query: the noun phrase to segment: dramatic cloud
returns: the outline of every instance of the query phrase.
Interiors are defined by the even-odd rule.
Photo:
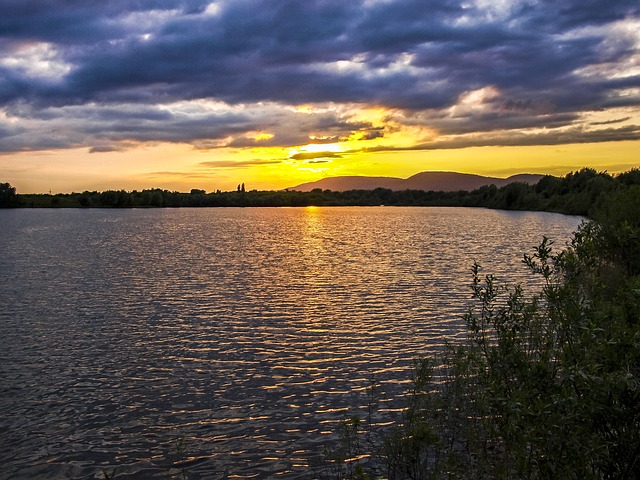
[[[0,1],[0,152],[85,147],[94,152],[121,150],[141,144],[164,142],[192,144],[197,149],[294,146],[359,141],[361,149],[446,148],[480,145],[542,145],[569,142],[595,142],[640,138],[638,107],[640,103],[640,6],[637,1],[613,0],[503,0],[436,1],[432,0],[220,0],[72,2],[61,0]],[[336,154],[299,152],[290,158],[335,158]],[[399,139],[404,131],[416,137],[413,145]],[[604,118],[601,112],[611,112],[611,118]]]
[[[341,155],[333,152],[309,152],[305,153],[300,153],[294,154],[290,157],[295,160],[311,160],[325,158],[341,158]]]

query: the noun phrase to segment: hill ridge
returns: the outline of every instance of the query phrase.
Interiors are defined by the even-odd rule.
[[[457,191],[461,190],[471,191],[484,186],[493,184],[497,187],[501,187],[510,183],[519,182],[535,184],[544,176],[539,174],[517,174],[506,178],[502,178],[447,171],[425,171],[413,175],[405,179],[397,177],[377,176],[343,176],[327,177],[317,181],[304,183],[285,189],[306,192],[318,188],[325,190],[339,191],[356,190],[372,190],[376,188],[385,188],[394,190]]]

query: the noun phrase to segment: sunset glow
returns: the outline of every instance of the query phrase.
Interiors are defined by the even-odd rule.
[[[0,175],[23,193],[145,188],[231,190],[242,182],[250,189],[280,189],[330,176],[355,175],[407,177],[422,171],[453,171],[505,177],[517,173],[565,174],[586,166],[615,173],[640,165],[640,9],[636,2],[560,2],[540,5],[527,0],[454,2],[371,1],[267,2],[260,0],[219,1],[183,0],[164,8],[153,2],[110,2],[108,7],[34,1],[3,5],[0,32]]]

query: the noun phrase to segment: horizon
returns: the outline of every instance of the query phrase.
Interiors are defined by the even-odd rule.
[[[414,176],[425,173],[450,173],[464,175],[473,175],[490,178],[504,179],[524,175],[548,175],[560,178],[585,168],[591,168],[600,173],[605,173],[613,176],[639,167],[635,164],[622,165],[609,165],[609,169],[598,168],[599,165],[589,166],[580,165],[573,168],[566,167],[556,168],[550,168],[544,172],[560,172],[556,173],[515,172],[503,174],[487,174],[471,172],[463,172],[448,170],[430,170],[420,171],[404,176],[395,176],[391,174],[370,175],[364,174],[353,174],[322,176],[298,182],[294,185],[289,184],[281,187],[275,187],[267,185],[261,188],[239,180],[237,184],[232,180],[225,181],[226,188],[220,188],[214,187],[210,190],[200,187],[201,182],[190,185],[186,183],[179,183],[180,188],[171,188],[171,184],[163,186],[151,184],[146,184],[142,187],[137,187],[128,179],[124,182],[128,187],[119,186],[116,182],[110,182],[103,188],[88,188],[78,187],[70,189],[57,191],[51,188],[38,191],[34,190],[28,191],[21,190],[22,182],[15,183],[5,178],[0,178],[0,181],[5,182],[16,188],[18,194],[54,194],[64,194],[79,193],[89,191],[124,190],[130,192],[157,189],[186,193],[193,189],[205,190],[206,193],[212,193],[218,190],[225,192],[236,191],[237,185],[246,184],[246,190],[271,191],[278,191],[292,189],[304,185],[341,177],[366,178],[384,178],[406,180]]]
[[[208,191],[203,189],[191,188],[184,190],[175,190],[163,189],[159,187],[150,187],[142,189],[135,189],[111,188],[106,190],[120,191],[122,190],[130,193],[158,189],[187,194],[192,190],[203,190],[207,194],[215,193],[219,191],[223,193],[235,192],[239,187],[244,186],[246,191],[295,191],[295,188],[306,186],[328,180],[341,179],[345,178],[352,179],[380,179],[405,181],[422,174],[451,174],[461,176],[472,176],[490,179],[499,179],[503,180],[523,176],[545,176],[542,174],[534,174],[525,172],[513,174],[505,177],[501,177],[448,171],[423,171],[406,177],[358,175],[346,175],[326,177],[278,189],[250,189],[243,183],[237,185],[230,189],[226,190],[219,189]],[[25,192],[15,191],[18,195],[22,194],[29,195],[58,195],[77,194],[85,192],[94,192],[97,190],[89,190],[85,189],[66,192]],[[563,178],[563,176],[554,176],[557,178]],[[601,173],[611,173],[609,172],[598,172]],[[9,182],[12,187],[16,187]]]
[[[386,0],[299,2],[255,0],[178,0],[170,3],[113,1],[105,5],[71,5],[64,1],[37,1],[4,5],[0,26],[0,181],[10,183],[21,193],[162,189],[177,191],[193,189],[230,191],[243,182],[248,189],[276,190],[338,176],[408,177],[427,171],[443,171],[503,178],[522,173],[561,176],[586,167],[617,174],[638,166],[640,146],[640,5],[629,0],[534,4],[526,0],[437,2]]]
[[[281,191],[289,191],[296,192],[295,188],[303,187],[307,188],[311,185],[325,181],[341,179],[369,179],[373,180],[378,179],[406,181],[414,177],[425,174],[450,174],[458,176],[471,176],[493,180],[506,180],[517,177],[543,177],[550,174],[537,174],[525,172],[512,174],[504,177],[447,171],[424,171],[405,177],[381,176],[357,175],[349,175],[325,177],[282,188],[267,188],[261,189],[249,188],[243,183],[238,184],[227,190],[219,189],[208,191],[204,189],[199,189],[194,187],[183,190],[173,190],[157,187],[149,187],[141,189],[108,188],[102,191],[124,191],[128,193],[140,192],[150,190],[158,190],[169,191],[173,193],[188,194],[193,190],[202,190],[205,194],[222,193],[232,193],[237,191],[242,186],[246,192],[255,191],[261,192],[270,191],[276,192]],[[100,190],[89,190],[85,189],[65,192],[25,192],[15,191],[18,195],[22,194],[27,195],[60,195],[79,194],[85,192],[96,193],[100,193]],[[619,174],[628,172],[632,169],[613,173],[605,171],[597,171],[598,174],[602,173],[610,175],[614,178]],[[567,175],[549,175],[562,180]],[[568,172],[568,174],[577,173],[580,169],[574,171]],[[345,190],[338,190],[330,189],[333,191],[347,191]],[[377,188],[391,188],[382,186]],[[358,186],[354,189],[361,189]],[[16,187],[8,182],[12,187]],[[301,190],[302,193],[307,190]]]

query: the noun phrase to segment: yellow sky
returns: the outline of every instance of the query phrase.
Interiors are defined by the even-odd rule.
[[[453,107],[437,112],[414,112],[353,104],[275,105],[232,105],[199,101],[180,103],[179,110],[195,115],[204,110],[223,111],[230,115],[242,113],[255,116],[258,109],[269,108],[281,121],[272,123],[263,130],[240,129],[217,139],[187,142],[143,142],[126,138],[105,149],[87,147],[32,150],[0,154],[0,180],[10,182],[20,193],[67,192],[90,190],[163,188],[173,191],[188,191],[192,188],[227,191],[244,182],[247,189],[277,190],[328,177],[348,175],[406,177],[425,171],[450,171],[500,177],[523,173],[550,174],[561,176],[584,167],[617,174],[639,165],[640,140],[624,140],[626,132],[635,132],[640,124],[640,111],[634,107],[620,107],[585,112],[554,125],[555,115],[541,114],[520,126],[505,108],[496,87],[485,88],[463,93]],[[326,131],[316,125],[324,118],[331,118]],[[622,138],[615,141],[602,141],[610,138]]]
[[[561,2],[549,2],[525,9],[517,2],[475,0],[422,6],[415,2],[374,1],[352,2],[300,2],[300,11],[273,7],[265,14],[262,3],[246,1],[214,2],[202,10],[120,3],[112,9],[60,1],[54,29],[49,9],[6,7],[2,19],[16,27],[0,45],[0,179],[23,193],[118,189],[233,190],[243,182],[248,189],[281,189],[327,177],[347,175],[407,177],[423,171],[450,171],[502,177],[520,173],[563,175],[587,166],[614,174],[640,165],[640,21],[637,8],[612,8],[604,1],[590,9],[568,8]]]
[[[343,175],[389,176],[405,178],[423,171],[452,171],[499,177],[505,177],[519,173],[532,173],[560,175],[586,167],[617,174],[639,165],[640,141],[611,142],[539,146],[476,147],[427,150],[405,150],[350,153],[344,144],[312,145],[288,148],[258,148],[197,150],[187,144],[155,144],[118,152],[90,153],[86,148],[15,153],[0,156],[0,169],[3,181],[9,181],[21,193],[66,192],[90,190],[162,188],[179,191],[201,188],[207,191],[232,190],[240,183],[245,183],[247,189],[272,190],[285,188],[327,177]],[[298,153],[311,153],[312,159],[314,151],[329,155],[317,159],[299,161],[291,158]]]

